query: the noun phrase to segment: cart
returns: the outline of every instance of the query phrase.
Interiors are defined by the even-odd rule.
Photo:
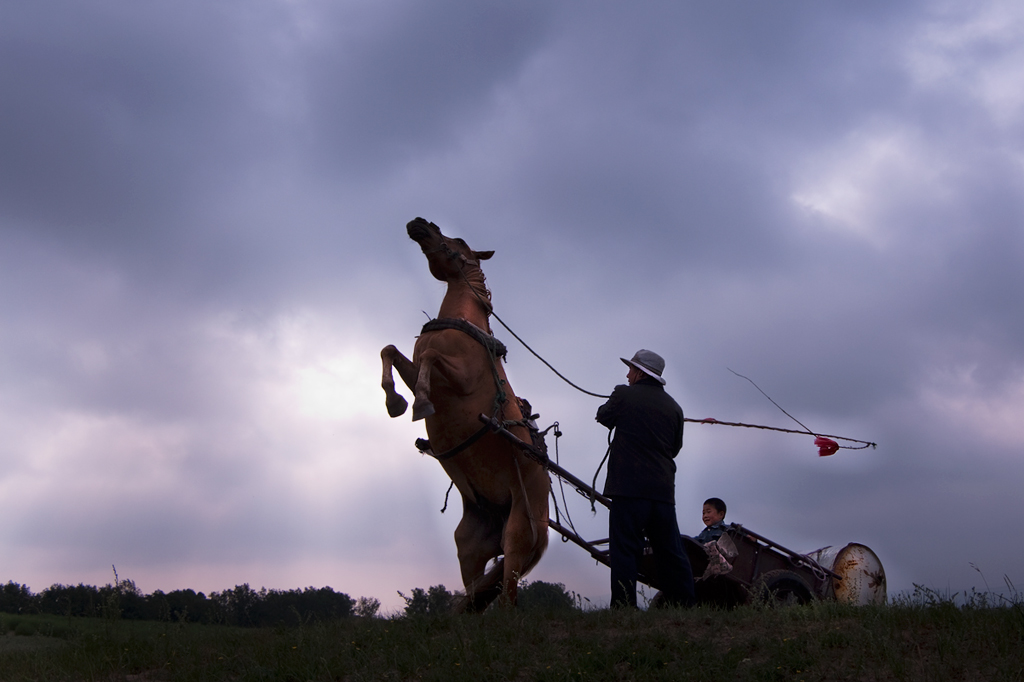
[[[755,602],[779,604],[804,604],[818,599],[843,601],[854,604],[880,604],[886,601],[886,586],[884,570],[877,556],[865,545],[852,543],[840,548],[827,547],[805,554],[795,552],[739,524],[733,523],[727,527],[713,552],[689,536],[682,535],[681,539],[695,577],[697,603],[728,607]],[[541,439],[534,438],[536,444],[528,444],[506,429],[499,420],[480,414],[480,420],[496,433],[513,443],[529,456],[589,500],[609,508],[611,500],[548,457]],[[548,526],[564,538],[588,552],[598,563],[609,565],[608,539],[587,540],[555,519],[548,519]],[[652,552],[649,546],[641,559],[638,580],[659,591],[652,603],[657,604],[664,586],[658,574]],[[727,562],[711,560],[714,553],[722,554]]]

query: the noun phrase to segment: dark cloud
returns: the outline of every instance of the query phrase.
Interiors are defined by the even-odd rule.
[[[55,230],[86,245],[151,240],[182,220],[212,182],[222,187],[230,168],[248,156],[261,123],[254,90],[242,71],[248,47],[234,29],[231,14],[196,6],[159,3],[145,8],[118,3],[44,3],[32,9],[9,7],[4,11],[2,84],[5,91],[2,146],[6,160],[1,187],[7,223],[39,230]]]
[[[409,352],[425,314],[435,314],[445,287],[432,279],[403,225],[420,214],[479,249],[497,249],[486,269],[498,315],[567,376],[590,391],[608,392],[625,378],[618,358],[646,346],[665,355],[670,388],[690,415],[792,426],[737,370],[813,429],[879,441],[879,449],[819,459],[807,439],[692,427],[680,466],[680,517],[697,523],[693,500],[720,493],[742,522],[799,550],[857,540],[877,549],[897,590],[926,581],[970,583],[965,561],[985,562],[990,575],[1020,571],[1019,559],[982,540],[943,552],[982,503],[1009,523],[1021,518],[1013,456],[1024,437],[1013,418],[1022,404],[1021,185],[1020,15],[1005,4],[939,8],[917,4],[595,4],[405,3],[32,3],[0,9],[0,314],[0,484],[5,546],[22,548],[9,577],[33,585],[75,554],[82,570],[126,556],[163,590],[187,576],[260,569],[275,579],[295,575],[291,556],[317,568],[301,575],[346,590],[332,570],[385,598],[396,589],[457,582],[450,516],[437,516],[447,480],[411,448],[422,427],[383,416],[377,351],[390,342]],[[561,453],[576,474],[589,477],[604,451],[606,434],[592,422],[599,399],[582,396],[553,376],[495,322],[509,349],[509,374],[517,390],[565,429]],[[553,549],[538,575],[603,591],[606,575]],[[601,515],[579,521],[600,536]]]
[[[495,91],[515,78],[547,33],[554,9],[546,3],[431,3],[408,2],[395,4],[383,12],[339,8],[331,14],[307,54],[303,78],[312,127],[308,141],[312,153],[324,165],[357,182],[375,177],[422,154],[441,150],[458,139],[462,130],[493,108]]]

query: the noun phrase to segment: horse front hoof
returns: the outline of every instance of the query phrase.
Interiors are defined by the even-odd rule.
[[[396,394],[392,394],[386,398],[386,406],[388,413],[391,418],[395,418],[401,416],[406,412],[408,405],[407,401],[400,395]]]
[[[428,400],[420,401],[418,400],[414,402],[413,408],[412,421],[416,421],[421,420],[434,414],[435,413],[435,409],[432,403]]]

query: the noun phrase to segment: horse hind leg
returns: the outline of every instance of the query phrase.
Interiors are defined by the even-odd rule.
[[[524,496],[514,502],[507,521],[503,540],[504,562],[501,597],[503,602],[512,605],[516,604],[519,581],[538,563],[547,546],[546,497],[542,499],[545,503],[535,510],[531,510],[528,500]]]
[[[395,391],[395,382],[393,377],[392,368],[398,371],[403,380],[410,388],[414,386],[417,374],[414,364],[410,361],[392,344],[382,349],[381,354],[383,367],[382,378],[382,387],[386,395],[386,407],[390,417],[394,418],[404,414],[408,406],[407,400]]]
[[[502,578],[504,571],[504,559],[499,557],[493,566],[465,587],[466,593],[460,597],[453,607],[453,611],[457,613],[481,613],[493,602],[501,596],[502,588]]]
[[[481,612],[501,594],[504,571],[504,560],[500,558],[487,570],[487,563],[501,554],[502,520],[500,516],[490,513],[464,497],[463,502],[464,513],[455,534],[461,571],[466,594],[457,610],[467,612]]]

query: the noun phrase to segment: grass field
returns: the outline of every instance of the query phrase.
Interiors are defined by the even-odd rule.
[[[951,600],[905,600],[885,607],[853,607],[827,602],[788,608],[744,607],[729,611],[705,609],[634,612],[564,609],[552,612],[493,610],[481,616],[437,616],[345,619],[285,628],[234,628],[226,626],[0,614],[0,680],[705,680],[1024,680],[1024,611],[1019,603],[955,605]]]

